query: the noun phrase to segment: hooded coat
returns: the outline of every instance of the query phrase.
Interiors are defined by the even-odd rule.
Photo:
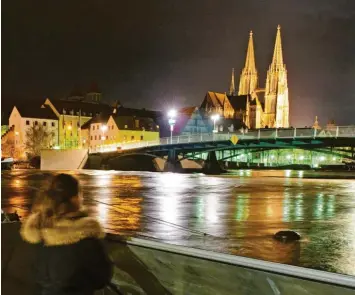
[[[106,253],[100,240],[105,236],[102,228],[98,221],[89,217],[84,212],[78,212],[73,214],[69,214],[55,222],[53,226],[49,228],[39,229],[39,214],[31,214],[22,226],[21,233],[24,240],[32,244],[35,244],[37,248],[37,255],[35,265],[35,271],[37,287],[36,295],[92,295],[95,291],[103,288],[110,282],[112,275],[112,264]]]

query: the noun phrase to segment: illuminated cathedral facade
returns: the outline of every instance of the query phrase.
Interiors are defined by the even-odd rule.
[[[289,128],[289,100],[288,93],[287,72],[286,67],[283,61],[283,57],[281,37],[281,29],[279,25],[277,28],[276,38],[272,61],[268,69],[265,88],[258,87],[258,72],[256,66],[253,39],[253,33],[250,32],[245,64],[240,74],[239,87],[237,92],[235,85],[234,68],[232,71],[232,77],[228,93],[226,95],[231,104],[238,106],[234,113],[239,115],[242,119],[245,125],[251,128]]]

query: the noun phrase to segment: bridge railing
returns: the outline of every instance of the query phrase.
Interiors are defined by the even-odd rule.
[[[126,150],[154,146],[159,146],[175,144],[209,142],[231,140],[232,135],[236,135],[240,140],[277,139],[303,139],[307,138],[311,139],[322,138],[328,138],[355,137],[355,126],[335,126],[325,129],[303,128],[273,129],[265,129],[240,131],[224,133],[208,133],[184,135],[162,138],[151,141],[143,141],[124,143],[111,144],[110,146],[103,146],[89,152],[103,152],[114,151],[118,149]]]

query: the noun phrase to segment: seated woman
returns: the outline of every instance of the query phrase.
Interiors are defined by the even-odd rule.
[[[25,241],[37,245],[38,249],[35,268],[36,274],[37,294],[46,295],[93,295],[95,290],[103,289],[110,281],[112,276],[112,265],[100,241],[104,236],[103,229],[97,220],[88,216],[82,209],[82,200],[80,193],[79,182],[72,176],[65,174],[59,174],[53,178],[48,191],[39,198],[33,207],[32,213],[24,223],[21,230],[21,235]]]

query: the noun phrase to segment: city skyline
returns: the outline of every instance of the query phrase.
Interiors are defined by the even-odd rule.
[[[293,126],[311,125],[317,115],[322,126],[332,119],[341,124],[353,124],[352,114],[355,110],[353,78],[355,74],[355,61],[352,53],[355,49],[355,42],[350,36],[355,26],[354,17],[355,5],[345,1],[316,1],[309,3],[305,1],[291,2],[270,1],[266,4],[259,1],[240,4],[232,2],[195,4],[183,2],[177,6],[170,2],[142,4],[143,8],[136,11],[130,3],[108,5],[88,1],[85,16],[80,13],[82,6],[75,4],[58,3],[54,6],[26,7],[26,2],[4,3],[3,32],[3,61],[2,106],[9,109],[14,103],[67,96],[74,86],[79,84],[84,92],[92,81],[96,81],[102,89],[104,99],[120,100],[124,105],[164,110],[171,108],[198,105],[207,91],[225,92],[229,87],[230,69],[234,67],[238,77],[245,60],[245,35],[253,29],[256,60],[260,70],[266,68],[272,56],[275,26],[280,23],[283,33],[284,58],[287,64],[290,89],[290,120]],[[68,17],[64,23],[59,12],[66,12]],[[267,73],[259,72],[259,80],[264,81]],[[96,14],[98,21],[88,22]],[[255,14],[252,22],[248,12]]]

